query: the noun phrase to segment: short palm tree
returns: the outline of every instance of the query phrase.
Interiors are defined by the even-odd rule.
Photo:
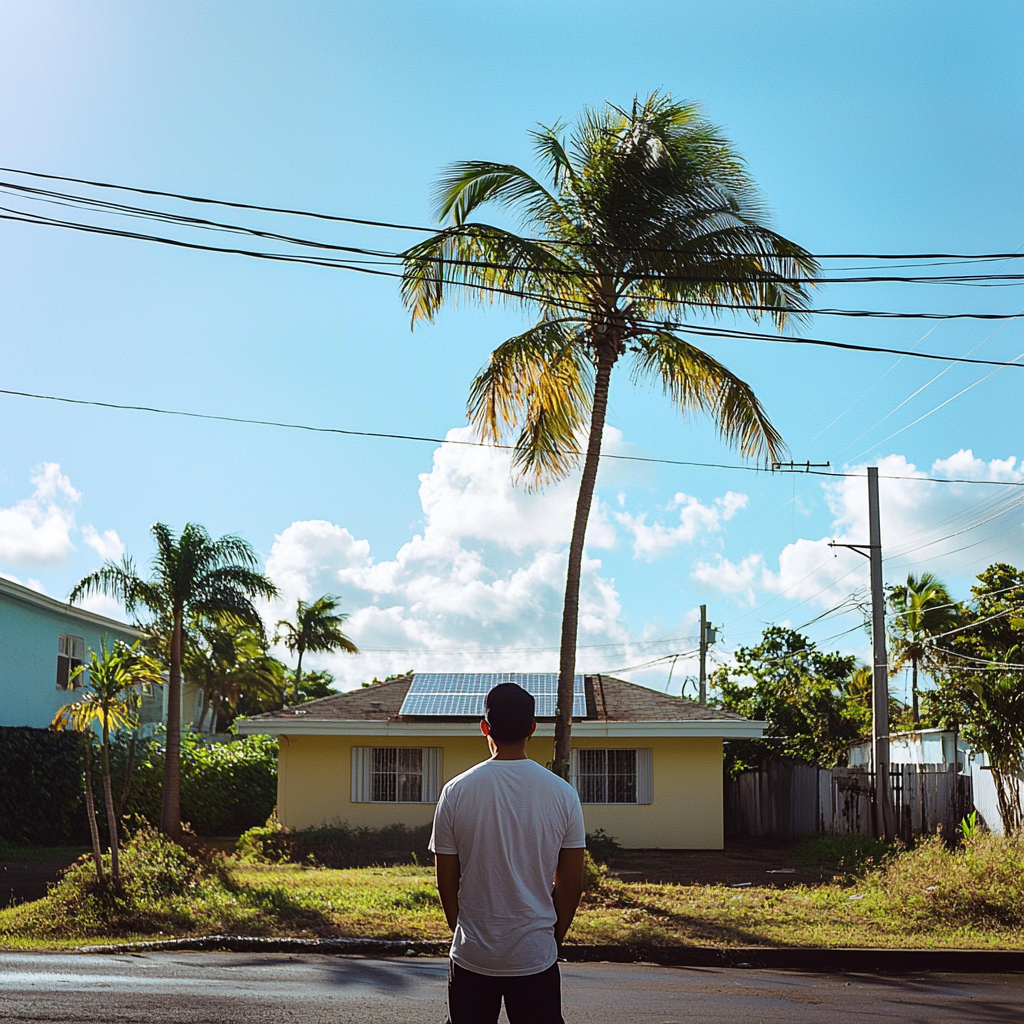
[[[302,660],[305,652],[322,653],[338,650],[354,654],[359,653],[358,646],[341,630],[348,616],[336,612],[341,599],[328,595],[324,595],[310,603],[298,599],[294,623],[287,620],[278,620],[275,641],[281,641],[289,651],[298,656],[294,678],[293,695],[298,699],[302,668]]]
[[[808,252],[765,227],[762,204],[740,157],[696,107],[656,93],[631,107],[584,111],[566,140],[562,124],[531,133],[548,184],[513,165],[478,160],[455,163],[440,178],[435,195],[437,215],[446,225],[437,234],[405,251],[402,291],[413,320],[433,320],[451,292],[485,303],[498,298],[523,304],[539,315],[535,326],[499,345],[471,385],[468,413],[481,438],[497,442],[513,433],[513,471],[531,487],[565,477],[585,455],[571,538],[562,621],[553,770],[564,777],[568,766],[581,563],[600,455],[612,371],[621,360],[629,361],[634,382],[654,381],[684,415],[708,414],[724,439],[746,456],[775,461],[785,448],[750,387],[710,355],[681,337],[676,322],[688,312],[742,308],[756,318],[766,310],[781,329],[788,314],[804,309],[817,264]],[[522,235],[468,218],[484,204],[516,212],[529,233]]]
[[[202,526],[188,522],[178,536],[166,525],[158,522],[150,528],[157,547],[150,578],[142,579],[128,555],[118,563],[107,561],[100,569],[78,581],[70,596],[71,603],[91,593],[103,593],[120,601],[131,616],[146,611],[152,616],[151,630],[161,640],[169,668],[166,734],[167,741],[162,792],[161,829],[170,836],[177,838],[181,832],[180,802],[181,674],[185,624],[194,620],[214,621],[228,616],[259,629],[263,627],[253,600],[258,597],[269,599],[278,595],[272,580],[255,570],[259,560],[249,543],[233,535],[214,540]]]
[[[914,728],[920,723],[918,671],[922,664],[927,668],[932,661],[929,643],[931,638],[955,628],[960,620],[960,614],[945,585],[934,574],[926,572],[917,577],[910,572],[905,584],[892,588],[888,597],[893,616],[890,630],[894,670],[898,670],[909,664],[912,670],[912,717]]]
[[[208,713],[215,731],[222,707],[226,706],[234,712],[243,696],[256,701],[280,702],[285,684],[284,665],[267,652],[267,641],[264,631],[232,620],[214,624],[201,624],[193,631],[183,659],[183,667],[186,677],[204,692],[204,707],[199,726],[201,732]]]
[[[134,728],[137,724],[136,710],[142,686],[162,683],[161,667],[157,661],[139,649],[139,642],[131,646],[118,642],[108,649],[105,638],[100,652],[91,651],[86,684],[82,696],[59,710],[52,723],[56,730],[71,728],[85,735],[87,766],[91,764],[92,734],[96,725],[100,727],[102,780],[111,856],[111,880],[116,885],[120,885],[119,847],[117,821],[112,791],[110,764],[110,733],[124,728]],[[87,767],[86,800],[98,878],[103,882],[103,867],[91,790],[91,772]],[[85,676],[85,667],[80,665],[74,676]]]

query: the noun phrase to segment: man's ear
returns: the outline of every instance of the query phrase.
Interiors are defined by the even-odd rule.
[[[530,731],[530,736],[534,735],[537,727],[537,723],[535,719],[532,723]]]
[[[484,736],[490,736],[490,729],[489,725],[485,719],[482,719],[480,723],[480,730]]]

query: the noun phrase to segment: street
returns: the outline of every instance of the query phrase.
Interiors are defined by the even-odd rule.
[[[446,960],[424,958],[372,959],[311,955],[203,953],[106,955],[7,952],[0,955],[0,1020],[20,1024],[116,1022],[186,1024],[264,1024],[301,1021],[305,1024],[437,1024],[444,1019]],[[896,1021],[929,1024],[936,1021],[1015,1022],[1024,1019],[1024,975],[814,975],[795,972],[605,964],[569,964],[562,967],[566,1024],[608,1024],[622,1021],[673,1024],[693,1021],[720,1024],[774,1022]]]

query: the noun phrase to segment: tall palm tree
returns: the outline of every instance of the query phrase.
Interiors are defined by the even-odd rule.
[[[263,628],[252,599],[276,597],[277,589],[269,578],[254,570],[259,560],[249,543],[231,534],[214,540],[199,524],[187,523],[179,535],[163,523],[156,523],[150,528],[157,546],[149,579],[142,579],[128,555],[119,562],[106,561],[100,569],[80,580],[70,594],[71,603],[91,593],[103,593],[120,601],[131,616],[146,611],[154,618],[150,628],[162,643],[169,668],[166,734],[167,741],[162,792],[161,829],[173,838],[181,835],[180,802],[181,675],[184,625],[194,619],[216,620],[227,616],[257,628]]]
[[[100,652],[91,651],[86,685],[82,697],[62,707],[53,720],[53,727],[58,730],[70,727],[85,734],[88,752],[86,757],[91,757],[92,732],[95,725],[100,726],[102,779],[111,855],[111,879],[115,886],[120,884],[119,848],[117,820],[112,791],[110,764],[110,732],[125,728],[134,728],[137,724],[137,705],[142,685],[162,683],[161,667],[156,660],[140,651],[138,643],[131,646],[118,642],[108,649],[105,638]],[[103,882],[103,871],[91,791],[91,778],[87,778],[86,799],[98,879]],[[74,677],[85,676],[85,666],[79,666]]]
[[[710,355],[681,337],[678,321],[690,311],[746,310],[755,318],[767,311],[780,329],[789,314],[804,309],[817,264],[808,252],[765,227],[762,203],[740,157],[696,107],[657,93],[627,109],[585,110],[566,139],[562,123],[531,133],[549,185],[514,165],[482,161],[455,162],[440,178],[435,193],[437,216],[445,225],[436,235],[406,251],[401,292],[414,320],[433,321],[454,286],[477,302],[516,301],[540,314],[535,326],[499,345],[471,385],[467,414],[481,438],[496,442],[514,433],[514,474],[534,488],[566,476],[585,455],[571,538],[562,621],[553,770],[564,777],[568,766],[581,563],[600,455],[612,371],[622,358],[630,362],[634,382],[655,381],[684,415],[709,414],[723,438],[745,456],[776,460],[785,448],[750,387]],[[515,212],[529,233],[523,235],[468,218],[484,204]]]
[[[344,634],[342,628],[348,616],[336,612],[341,599],[328,595],[324,595],[310,603],[298,599],[294,623],[287,620],[278,620],[275,641],[281,641],[291,653],[299,655],[294,676],[293,694],[298,698],[304,652],[321,653],[337,650],[355,654],[359,653],[358,648],[353,641]]]
[[[898,670],[910,664],[912,671],[912,717],[914,728],[920,724],[918,677],[919,666],[923,664],[927,667],[930,662],[929,639],[956,627],[960,620],[960,611],[952,600],[946,586],[932,573],[926,572],[917,577],[909,572],[905,584],[892,588],[889,595],[889,604],[894,614],[890,631],[894,670]]]

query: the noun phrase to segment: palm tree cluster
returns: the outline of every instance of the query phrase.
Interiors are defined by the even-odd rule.
[[[441,231],[405,252],[402,293],[414,321],[433,321],[451,295],[485,303],[498,299],[526,307],[537,316],[533,327],[499,345],[471,385],[467,413],[480,438],[496,442],[512,437],[514,474],[531,487],[563,478],[583,462],[569,551],[561,633],[553,771],[564,776],[568,766],[582,557],[600,457],[613,369],[624,361],[634,382],[657,384],[682,415],[708,415],[724,440],[745,456],[770,462],[781,458],[785,446],[750,386],[708,353],[684,338],[676,323],[686,314],[724,308],[745,311],[756,319],[766,310],[780,329],[805,307],[818,266],[809,252],[768,228],[764,206],[740,157],[719,130],[702,117],[699,107],[656,93],[626,109],[613,106],[585,111],[569,133],[562,123],[532,132],[542,178],[510,164],[476,160],[453,163],[438,181],[435,197]],[[469,219],[484,205],[516,214],[524,233]]]

